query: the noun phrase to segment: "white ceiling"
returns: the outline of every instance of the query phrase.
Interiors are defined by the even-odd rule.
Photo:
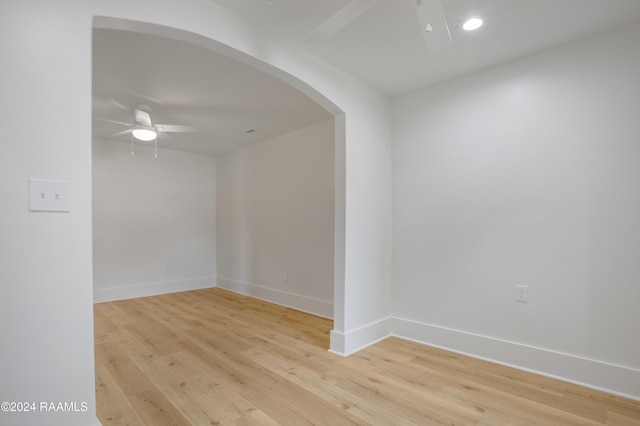
[[[436,51],[429,50],[415,10],[415,0],[355,0],[373,4],[329,39],[314,43],[304,40],[312,31],[350,4],[351,0],[210,0],[225,7],[265,30],[271,32],[355,76],[390,96],[396,96],[558,45],[640,20],[640,0],[440,0],[453,40],[451,45]],[[112,30],[95,30],[94,35],[94,116],[118,121],[133,122],[133,105],[142,101],[153,106],[152,118],[153,122],[196,126],[199,132],[178,134],[159,140],[159,146],[213,155],[268,138],[330,118],[329,114],[305,96],[278,80],[243,64],[201,48],[162,38]],[[123,126],[94,120],[94,136],[114,139],[112,135],[123,130]],[[471,15],[486,16],[486,25],[474,33],[465,33],[459,28],[463,19]],[[115,139],[129,141],[129,135]],[[244,133],[250,129],[256,129],[252,134]]]
[[[153,123],[193,126],[198,132],[161,134],[158,147],[210,155],[217,155],[251,143],[268,139],[331,118],[329,113],[300,92],[279,80],[242,63],[203,48],[160,37],[122,31],[95,29],[93,36],[93,137],[130,142],[130,134],[114,136],[128,127],[96,119],[104,119],[134,124],[133,106],[138,103],[146,103],[152,107],[151,118]],[[253,128],[255,132],[245,133]]]
[[[415,9],[415,0],[369,0],[374,4],[329,40],[319,43],[309,43],[304,39],[314,29],[354,0],[211,0],[276,33],[290,42],[365,81],[391,96],[411,91],[509,60],[549,48],[556,45],[640,20],[640,0],[440,0],[454,43],[446,48],[433,52],[427,49]],[[464,19],[474,15],[486,16],[486,25],[474,33],[465,32],[459,28]]]

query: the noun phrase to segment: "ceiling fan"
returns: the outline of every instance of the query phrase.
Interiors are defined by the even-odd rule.
[[[439,50],[451,44],[453,41],[442,5],[441,0],[411,0],[414,4],[417,20],[429,51],[432,52]],[[305,40],[311,43],[320,43],[328,40],[364,13],[379,0],[353,0],[347,5],[317,27],[305,37]]]
[[[196,132],[196,128],[192,126],[167,124],[153,124],[151,118],[152,107],[147,104],[139,103],[134,106],[134,123],[129,123],[96,117],[93,118],[97,120],[122,125],[129,128],[115,134],[112,136],[119,136],[131,133],[132,151],[133,156],[133,142],[134,138],[143,141],[155,141],[155,155],[157,158],[157,140],[159,136],[165,133]]]

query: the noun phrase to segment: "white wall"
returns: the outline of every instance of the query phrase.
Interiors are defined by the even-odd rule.
[[[0,400],[85,401],[90,405],[85,413],[39,413],[34,416],[3,414],[3,420],[14,424],[83,425],[95,422],[92,319],[91,104],[91,33],[94,21],[106,28],[128,27],[196,43],[238,57],[293,84],[338,116],[336,128],[336,279],[333,348],[340,353],[349,345],[349,332],[389,314],[386,292],[391,278],[391,180],[389,99],[356,79],[276,39],[207,0],[163,0],[125,1],[26,0],[2,2],[0,17],[0,57],[4,58],[0,83],[0,188],[2,213],[0,247],[0,313],[3,348],[0,355]],[[35,214],[27,211],[29,177],[69,180],[73,188],[70,214]]]
[[[95,139],[93,143],[93,255],[94,301],[99,302],[215,286],[216,264],[215,239],[215,157],[158,149],[158,158],[154,158],[153,146],[136,144],[132,157],[130,144]]]
[[[327,317],[333,317],[334,227],[335,172],[334,167],[334,122],[330,120],[234,151],[218,157],[217,180],[217,242],[218,286]]]
[[[394,332],[405,336],[640,397],[640,339],[636,338],[640,319],[637,303],[640,298],[640,190],[640,147],[638,143],[640,100],[640,49],[640,27],[581,41],[395,100],[394,106],[393,203],[394,317],[398,318]],[[529,304],[515,303],[515,284],[529,285]],[[579,357],[597,361],[584,366]],[[574,363],[560,363],[563,353]],[[525,344],[542,350],[523,350]]]
[[[90,18],[76,2],[27,2],[9,1],[0,5],[0,56],[3,62],[0,77],[0,213],[0,331],[3,340],[0,355],[0,401],[37,402],[36,413],[0,413],[0,423],[9,425],[85,425],[96,423],[94,394],[91,241],[91,67]],[[64,180],[70,182],[70,213],[32,213],[28,212],[29,178]],[[39,411],[39,401],[78,403],[79,412],[49,413]],[[82,413],[82,402],[88,405]]]

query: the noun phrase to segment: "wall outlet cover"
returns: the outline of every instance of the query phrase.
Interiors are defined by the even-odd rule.
[[[516,301],[522,303],[528,303],[528,286],[526,285],[516,285]]]

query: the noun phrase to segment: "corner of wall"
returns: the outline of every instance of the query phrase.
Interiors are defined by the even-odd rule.
[[[505,366],[525,371],[627,398],[640,401],[640,371],[635,369],[535,347],[423,323],[395,317],[389,317],[345,333],[335,330],[331,331],[329,352],[344,357],[351,355],[392,336]]]
[[[328,301],[321,300],[310,297],[263,286],[222,277],[217,277],[217,287],[225,289],[236,293],[255,298],[321,317],[331,319],[333,318],[333,303]]]
[[[345,333],[334,330],[331,331],[330,340],[330,352],[343,356],[348,356],[366,348],[378,342],[383,340],[392,335],[391,328],[392,320],[391,316],[374,322]]]

